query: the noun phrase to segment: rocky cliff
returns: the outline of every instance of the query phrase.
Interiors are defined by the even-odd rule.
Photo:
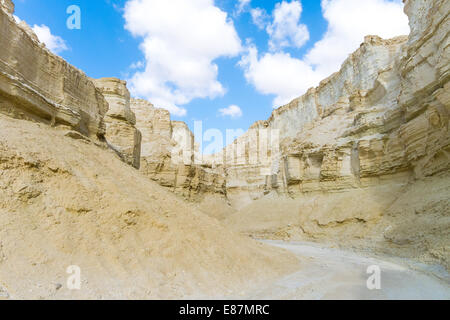
[[[226,160],[227,192],[233,205],[243,210],[229,218],[228,222],[244,232],[265,237],[302,237],[326,238],[343,243],[350,239],[364,238],[367,245],[398,254],[402,250],[411,256],[440,261],[448,266],[450,259],[450,231],[449,130],[450,90],[449,78],[450,52],[449,46],[450,6],[448,1],[431,1],[405,0],[405,11],[410,18],[411,36],[386,40],[368,35],[360,48],[347,59],[340,71],[289,104],[276,110],[268,121],[256,123],[252,129],[274,131],[280,142],[269,145],[267,161],[250,166]],[[235,143],[248,146],[244,154],[262,155],[258,145],[248,143],[250,132]]]
[[[105,131],[103,117],[108,109],[108,104],[101,93],[84,73],[69,64],[61,58],[52,54],[37,38],[29,26],[24,22],[17,24],[13,16],[14,6],[10,0],[2,0],[0,14],[0,77],[0,112],[18,118],[43,122],[50,125],[66,125],[84,135],[95,138],[103,136]]]
[[[368,36],[360,48],[345,61],[340,71],[320,83],[319,87],[310,89],[305,95],[274,111],[268,120],[255,123],[248,133],[235,142],[235,148],[229,147],[225,150],[225,164],[228,175],[227,186],[235,194],[233,202],[238,207],[244,206],[253,200],[273,191],[279,194],[293,195],[306,192],[357,187],[361,178],[358,165],[361,161],[357,146],[364,136],[369,137],[377,134],[375,126],[379,128],[385,127],[382,119],[384,114],[396,108],[395,100],[399,89],[399,81],[395,79],[392,71],[407,37],[385,40],[375,36]],[[228,154],[240,151],[248,157],[239,163],[239,157],[229,157]],[[252,157],[259,160],[250,163],[246,160]],[[260,143],[249,143],[254,138]],[[386,84],[390,88],[384,88],[380,81]],[[396,95],[394,85],[398,86]]]
[[[142,137],[140,131],[135,128],[136,121],[136,117],[130,108],[130,94],[126,86],[126,82],[115,78],[103,78],[94,81],[94,83],[103,95],[108,103],[109,109],[105,116],[104,121],[106,126],[105,137],[108,144],[119,156],[123,161],[138,169],[140,166],[141,142]]]
[[[201,201],[208,194],[218,194],[224,197],[226,193],[224,171],[214,170],[207,165],[197,165],[194,160],[196,154],[198,157],[198,149],[195,144],[194,137],[192,133],[184,122],[172,121],[168,111],[156,108],[150,103],[144,100],[132,99],[131,106],[137,117],[137,127],[142,133],[141,172],[161,185],[168,188],[177,194],[188,200]]]

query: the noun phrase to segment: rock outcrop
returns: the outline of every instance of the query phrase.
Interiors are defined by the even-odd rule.
[[[103,96],[96,88],[92,81],[83,73],[46,49],[44,44],[40,43],[36,36],[28,25],[24,22],[17,24],[12,14],[15,7],[10,0],[2,0],[0,14],[0,77],[0,112],[19,118],[43,122],[49,125],[64,125],[68,126],[84,135],[95,138],[104,136],[105,130],[103,118],[108,109],[108,105]]]
[[[383,251],[433,261],[438,260],[448,267],[450,259],[450,228],[448,199],[450,192],[450,141],[449,126],[450,104],[450,39],[450,2],[437,0],[431,1],[410,0],[405,2],[405,11],[410,18],[411,36],[386,40],[368,35],[360,48],[347,59],[340,71],[286,106],[276,109],[268,121],[256,123],[253,128],[259,131],[269,129],[279,135],[279,142],[269,148],[269,162],[251,166],[225,161],[227,176],[227,193],[232,204],[242,211],[229,218],[229,223],[242,231],[260,237],[307,237],[331,239],[342,244],[350,240],[362,239],[363,246],[376,247]],[[249,143],[250,132],[235,143],[248,147],[244,153],[262,154]],[[420,199],[408,199],[413,196]]]
[[[7,13],[9,14],[13,14],[15,9],[14,3],[10,0],[0,0],[0,5],[3,10]]]
[[[409,178],[417,179],[449,170],[448,148],[449,144],[448,122],[450,99],[448,78],[450,65],[448,40],[449,20],[449,4],[442,1],[423,2],[410,0],[406,2],[405,10],[411,18],[411,36],[385,40],[375,36],[367,36],[361,47],[344,62],[340,71],[320,83],[319,87],[310,89],[305,95],[274,111],[269,120],[256,122],[245,135],[226,148],[217,158],[222,159],[227,173],[227,189],[232,189],[249,199],[261,197],[273,190],[280,194],[296,195],[311,192],[335,191],[358,188],[378,183],[379,178],[399,174],[406,177],[405,184]],[[415,17],[416,12],[420,12],[423,18]],[[266,132],[261,141],[262,132]],[[250,188],[249,196],[245,195]],[[256,139],[259,143],[251,143]]]
[[[194,140],[194,136],[185,123],[171,120],[169,111],[156,108],[150,103],[144,100],[132,99],[131,106],[137,117],[137,127],[142,133],[141,171],[153,180],[188,200],[201,201],[206,194],[218,194],[225,196],[225,173],[214,169],[207,165],[198,165],[194,163],[195,156],[198,152]]]
[[[392,71],[407,37],[384,40],[375,36],[368,36],[360,48],[345,61],[340,71],[320,83],[319,87],[310,89],[305,95],[274,111],[269,120],[256,122],[246,134],[224,150],[227,176],[227,189],[230,199],[235,206],[242,207],[270,192],[293,195],[305,192],[333,190],[358,187],[360,178],[359,163],[362,162],[364,176],[364,159],[359,157],[358,148],[359,141],[365,141],[362,137],[377,134],[375,125],[383,131],[384,125],[382,121],[383,114],[394,108],[396,96],[394,86],[397,85],[397,96],[400,83]],[[247,156],[242,162],[238,157],[228,155],[238,153]],[[384,88],[380,82],[386,83],[390,88]],[[363,149],[365,142],[361,142]]]
[[[108,144],[120,157],[123,161],[138,169],[140,166],[141,142],[142,137],[140,131],[135,128],[136,121],[136,117],[130,108],[130,94],[126,86],[126,82],[115,78],[101,78],[93,81],[105,98],[109,105],[109,109],[104,119],[106,127],[105,137]]]

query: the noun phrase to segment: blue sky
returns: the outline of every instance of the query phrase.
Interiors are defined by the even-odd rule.
[[[217,128],[221,130],[241,128],[245,130],[255,121],[269,118],[274,106],[286,103],[338,69],[349,53],[357,49],[366,34],[377,34],[385,38],[408,33],[409,29],[400,0],[306,0],[300,1],[210,0],[15,0],[16,15],[35,29],[43,42],[55,52],[93,78],[116,77],[130,81],[130,89],[133,95],[145,98],[159,106],[171,109],[173,119],[185,121],[193,129],[193,120],[202,120],[204,129]],[[65,11],[72,4],[81,8],[81,30],[69,30],[65,23],[69,16]],[[51,36],[41,33],[46,26]],[[183,81],[172,82],[173,77],[177,77]]]

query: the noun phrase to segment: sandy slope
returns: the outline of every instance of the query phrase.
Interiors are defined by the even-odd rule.
[[[0,115],[0,297],[21,298],[190,298],[205,297],[210,298],[238,293],[243,294],[251,287],[278,277],[298,267],[298,261],[294,256],[280,250],[268,247],[227,230],[216,220],[208,217],[143,176],[137,171],[123,163],[112,152],[89,141],[67,137],[67,130],[13,119]],[[68,265],[79,265],[82,273],[82,287],[80,291],[69,291],[66,287]]]

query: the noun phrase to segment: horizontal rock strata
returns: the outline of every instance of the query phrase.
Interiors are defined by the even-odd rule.
[[[103,136],[105,129],[103,117],[108,109],[108,105],[103,96],[96,88],[92,81],[83,73],[46,49],[44,44],[40,43],[36,36],[28,25],[24,22],[17,24],[12,14],[14,7],[10,0],[2,0],[2,10],[0,10],[0,59],[0,112],[19,118],[34,120],[52,125],[64,124],[87,136]]]
[[[104,78],[93,81],[105,98],[109,105],[109,109],[104,119],[106,127],[105,137],[108,144],[120,157],[123,161],[138,169],[140,166],[141,142],[142,137],[140,131],[135,128],[136,121],[136,117],[130,108],[130,94],[126,86],[126,82],[115,78]]]
[[[201,200],[205,194],[216,194],[225,195],[225,176],[223,172],[211,169],[207,166],[198,165],[194,163],[195,155],[198,152],[194,142],[194,136],[185,123],[171,120],[169,111],[156,108],[150,103],[144,100],[131,99],[131,109],[136,113],[137,121],[136,126],[142,133],[141,171],[153,180],[189,200]]]

